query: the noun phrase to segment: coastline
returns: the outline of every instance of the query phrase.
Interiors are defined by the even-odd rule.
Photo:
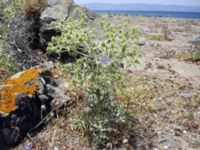
[[[129,15],[133,16],[150,17],[156,17],[163,18],[161,17],[168,18],[175,18],[192,19],[200,19],[200,12],[180,12],[176,11],[178,12],[172,11],[151,11],[135,10],[92,10],[98,14],[106,14],[121,15],[125,15],[125,16]]]

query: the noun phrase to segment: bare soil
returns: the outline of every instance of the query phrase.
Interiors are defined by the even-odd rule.
[[[139,30],[140,40],[143,44],[139,47],[142,53],[140,63],[141,64],[133,68],[133,74],[146,77],[141,84],[141,87],[148,89],[143,92],[142,93],[146,100],[146,103],[153,104],[154,108],[150,111],[143,112],[143,114],[139,114],[138,118],[146,118],[141,121],[145,124],[150,124],[156,135],[153,143],[154,149],[185,150],[196,150],[200,149],[200,67],[199,62],[188,62],[176,57],[177,52],[189,52],[194,50],[190,42],[200,36],[200,20],[181,19],[165,18],[143,17],[107,15],[103,15],[104,18],[117,25],[123,22],[128,22],[129,27],[134,26]],[[149,35],[159,35],[165,32],[163,28],[168,29],[167,33],[171,40],[162,41],[156,40],[149,40]],[[148,93],[149,90],[151,94]]]

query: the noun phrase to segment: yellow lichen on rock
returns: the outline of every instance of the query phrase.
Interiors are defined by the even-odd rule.
[[[18,96],[24,93],[25,94],[29,94],[27,95],[31,96],[36,93],[37,87],[34,83],[28,83],[31,82],[33,80],[37,79],[37,78],[44,69],[45,68],[41,68],[37,67],[39,68],[31,68],[23,72],[5,80],[4,79],[3,85],[0,89],[0,114],[5,114],[15,110],[16,108],[16,103],[15,101],[17,97]]]

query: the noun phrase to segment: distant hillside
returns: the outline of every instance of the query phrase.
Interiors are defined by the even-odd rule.
[[[129,10],[146,11],[166,11],[183,12],[200,12],[200,5],[198,6],[184,6],[172,5],[168,5],[150,4],[114,4],[96,3],[90,3],[86,4],[81,4],[83,5],[90,9],[95,10]]]

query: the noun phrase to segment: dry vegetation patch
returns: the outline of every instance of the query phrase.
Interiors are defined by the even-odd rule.
[[[22,12],[27,16],[31,15],[32,13],[37,12],[41,13],[45,8],[47,4],[47,0],[25,0],[22,5]]]

